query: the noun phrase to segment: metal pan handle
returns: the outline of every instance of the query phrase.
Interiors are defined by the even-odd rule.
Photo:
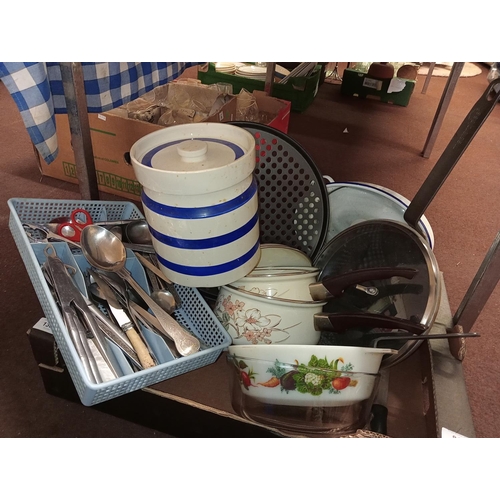
[[[447,146],[406,210],[404,216],[405,221],[414,228],[417,228],[418,222],[433,199],[481,127],[484,122],[500,99],[500,78],[492,81],[468,114]]]
[[[396,340],[400,341],[417,340],[432,340],[439,339],[462,338],[476,338],[481,336],[477,333],[448,333],[446,334],[433,334],[417,336],[418,335],[406,336],[398,336],[400,335],[378,337],[372,341],[372,347],[378,347],[378,343],[382,341],[392,341]]]

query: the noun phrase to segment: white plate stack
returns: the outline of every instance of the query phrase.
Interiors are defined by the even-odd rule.
[[[247,65],[237,67],[235,73],[236,75],[259,80],[266,80],[267,67],[265,66]]]
[[[216,72],[228,74],[233,74],[235,73],[236,67],[235,63],[231,62],[216,62],[215,65]]]
[[[309,76],[313,73],[315,68],[317,64],[316,62],[303,62],[291,71],[282,79],[280,83],[287,83],[288,79],[294,77]]]

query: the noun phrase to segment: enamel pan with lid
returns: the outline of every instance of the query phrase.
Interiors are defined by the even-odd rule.
[[[323,281],[327,278],[347,274],[354,271],[378,268],[408,268],[416,270],[411,277],[397,276],[360,281],[356,286],[346,286],[342,293],[332,297],[324,307],[324,313],[331,314],[329,331],[322,331],[320,344],[340,344],[371,345],[376,331],[383,332],[361,318],[363,314],[398,318],[408,325],[412,325],[424,335],[428,333],[435,320],[440,305],[441,283],[437,261],[428,243],[418,229],[418,221],[500,98],[500,78],[489,84],[487,89],[468,114],[406,210],[404,216],[405,222],[390,220],[371,220],[355,224],[341,232],[327,243],[313,261],[313,265],[321,270],[317,281]],[[422,340],[398,342],[396,338],[393,346],[398,352],[385,358],[381,366],[387,367],[403,360],[418,348]],[[391,292],[372,295],[366,292],[372,288]],[[348,315],[349,323],[338,323],[340,315]]]

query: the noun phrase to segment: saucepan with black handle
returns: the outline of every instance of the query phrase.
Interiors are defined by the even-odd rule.
[[[394,342],[413,340],[417,337],[424,339],[471,337],[478,337],[478,334],[462,333],[447,333],[446,335],[432,334],[424,326],[405,319],[370,313],[316,313],[314,317],[314,325],[317,331],[335,332],[339,337],[349,337],[349,345],[356,345],[360,347],[377,347],[380,342],[389,343],[383,347],[394,349]],[[337,344],[344,344],[340,339]]]
[[[392,357],[398,355],[408,341],[425,336],[429,330],[424,326],[407,319],[388,316],[383,314],[362,312],[336,313],[323,313],[314,314],[314,328],[322,333],[319,345],[331,345],[365,347],[371,347],[378,338],[383,337],[390,340],[384,347],[392,349],[396,353],[385,356],[382,361],[381,368],[387,368],[394,363]]]
[[[405,222],[383,219],[360,222],[344,230],[328,242],[313,261],[313,265],[320,269],[318,281],[352,272],[374,268],[411,268],[417,271],[412,277],[396,276],[365,282],[362,286],[390,290],[377,300],[367,300],[368,293],[361,294],[351,286],[340,295],[332,297],[324,307],[324,313],[367,313],[406,320],[409,326],[413,325],[424,333],[429,332],[436,318],[441,302],[442,281],[435,255],[427,242],[417,229],[418,222],[427,208],[479,129],[500,99],[500,78],[490,83],[484,93],[471,110],[442,154],[405,212]],[[416,350],[422,342],[420,333],[415,340],[397,340],[402,344],[394,355],[388,356],[382,363],[387,367],[402,361]],[[323,331],[320,342],[326,344],[349,343],[359,339],[359,329],[349,329],[341,334],[335,331]],[[361,336],[364,342],[368,342],[372,329]]]

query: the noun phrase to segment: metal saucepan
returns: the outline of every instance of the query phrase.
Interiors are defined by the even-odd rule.
[[[440,305],[442,284],[437,261],[428,243],[417,229],[419,220],[485,120],[500,99],[500,78],[491,83],[466,117],[405,212],[405,223],[390,220],[374,220],[358,223],[341,232],[325,245],[312,264],[320,269],[317,281],[355,271],[377,267],[399,267],[416,269],[418,273],[410,280],[403,277],[375,280],[365,285],[374,287],[398,285],[397,293],[387,296],[378,303],[366,303],[367,294],[360,295],[366,300],[361,301],[358,295],[345,293],[331,299],[323,310],[328,313],[366,312],[394,317],[410,321],[428,332],[435,320]],[[383,366],[387,367],[403,360],[419,347],[421,340],[408,340],[398,349],[398,353],[387,357],[383,362]],[[325,332],[320,342],[335,343],[341,338],[332,338],[331,332]],[[342,339],[349,339],[348,333],[342,333]],[[414,286],[413,292],[408,286]]]
[[[341,232],[325,246],[314,263],[320,270],[317,281],[323,281],[328,278],[356,275],[374,268],[400,268],[413,271],[409,273],[401,273],[386,276],[380,275],[371,280],[359,281],[369,290],[373,288],[379,292],[374,295],[360,292],[356,287],[346,287],[342,293],[330,298],[322,310],[326,313],[372,314],[402,319],[417,325],[421,334],[429,329],[434,322],[440,305],[441,283],[437,261],[428,243],[412,228],[401,222],[385,220],[372,220],[357,224]],[[326,344],[346,344],[359,342],[359,329],[339,335],[336,329],[323,332],[319,342]],[[383,360],[383,364],[388,366],[403,359],[418,347],[417,342],[410,341],[403,344],[395,341],[393,348],[399,351]]]

